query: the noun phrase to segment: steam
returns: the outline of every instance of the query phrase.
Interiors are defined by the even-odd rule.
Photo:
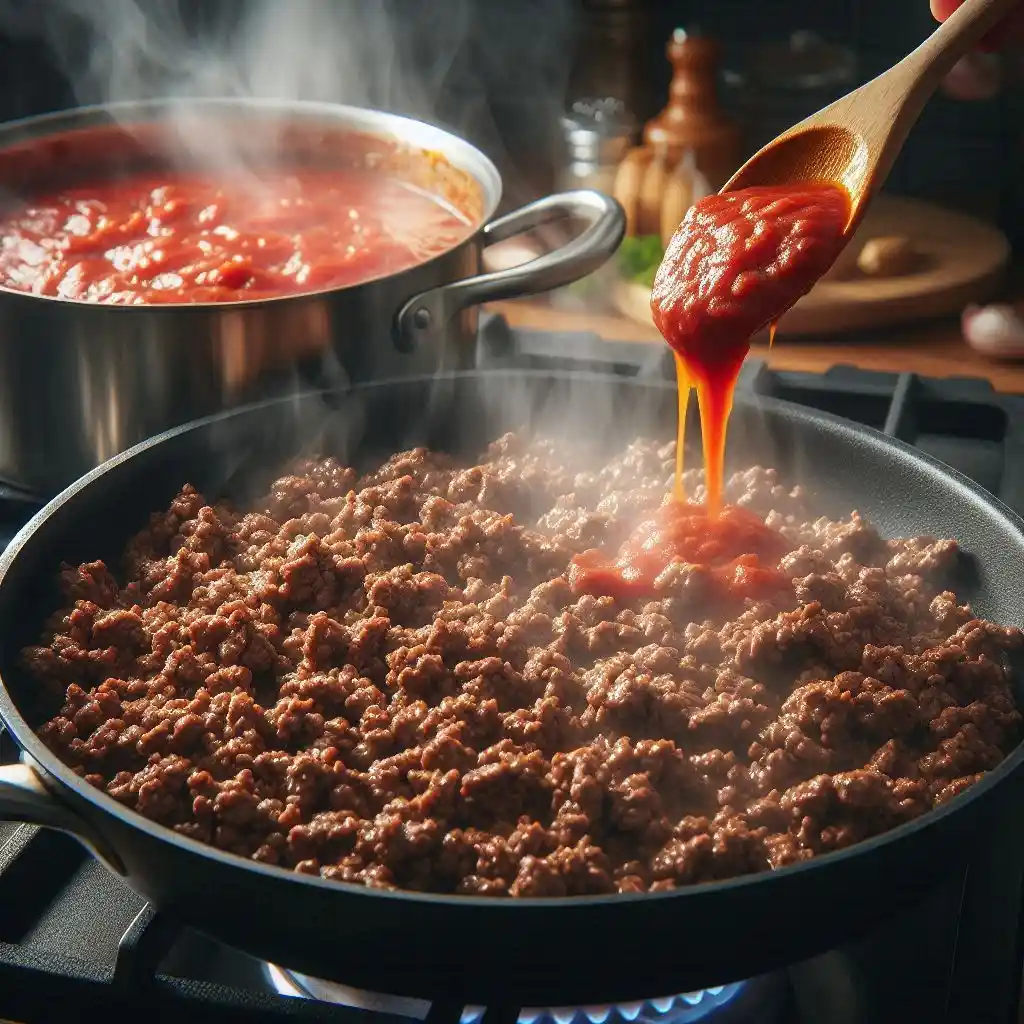
[[[0,0],[0,30],[12,36],[43,39],[80,105],[147,99],[266,98],[335,102],[401,113],[450,127],[494,155],[500,143],[491,110],[519,105],[521,121],[554,123],[563,104],[571,63],[575,7],[571,0],[518,0],[514,5],[463,0],[225,0],[186,3],[182,0],[49,0],[34,3]],[[198,149],[224,145],[223,139],[196,136],[196,124],[184,104],[171,120],[176,123],[175,144]]]
[[[537,148],[554,141],[573,64],[577,0],[319,0],[35,0],[0,0],[0,30],[10,36],[42,40],[81,106],[153,99],[182,101],[169,105],[167,156],[173,161],[218,165],[240,173],[233,183],[256,185],[249,170],[254,142],[273,148],[275,138],[239,139],[236,133],[212,132],[188,101],[201,98],[268,99],[340,103],[404,114],[448,128],[487,152],[502,168],[506,194],[514,201],[527,154],[537,164]],[[576,418],[595,434],[622,437],[615,413],[601,420],[577,414],[595,403],[628,417],[615,382],[565,385],[574,401],[539,409],[533,387],[498,388],[507,417],[493,425],[499,432],[515,422],[545,427],[539,433],[578,434]],[[353,448],[363,426],[347,402],[346,411],[323,406],[300,433],[316,437],[320,415],[346,424],[345,448]],[[409,434],[426,435],[434,418],[446,419],[445,391],[441,387],[426,410],[406,412]],[[282,393],[295,392],[295,413],[313,408],[296,397],[308,382],[278,380]],[[663,352],[651,352],[652,369],[661,363]],[[340,365],[325,367],[344,379]],[[492,438],[477,435],[481,447]]]
[[[441,87],[467,37],[467,0],[444,0],[442,16],[425,17],[435,4],[409,5],[409,16],[400,22],[388,12],[393,5],[344,0],[333,2],[265,0],[254,4],[213,3],[188,25],[183,4],[172,2],[143,3],[138,0],[70,0],[28,5],[11,0],[4,4],[3,25],[18,32],[44,36],[82,104],[182,96],[265,97],[334,101],[427,113],[421,101]],[[422,80],[413,82],[402,68],[403,36],[429,56]]]

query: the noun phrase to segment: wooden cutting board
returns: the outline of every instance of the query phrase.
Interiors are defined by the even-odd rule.
[[[959,314],[967,303],[986,301],[998,288],[1009,259],[1011,247],[1002,232],[975,218],[917,200],[881,195],[872,203],[857,234],[844,251],[835,267],[779,321],[778,336],[822,335],[877,328],[918,320]],[[908,236],[923,256],[918,272],[890,278],[868,278],[856,270],[856,259],[864,243],[873,236]],[[613,299],[621,313],[642,323],[651,324],[649,290],[638,284],[619,281]]]

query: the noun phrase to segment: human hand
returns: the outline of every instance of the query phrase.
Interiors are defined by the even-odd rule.
[[[1010,48],[1024,48],[1024,3],[1023,3],[984,39],[983,48],[992,50]],[[937,20],[944,21],[960,6],[963,0],[930,0],[931,11]]]

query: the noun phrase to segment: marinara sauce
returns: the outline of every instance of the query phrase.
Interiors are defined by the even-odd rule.
[[[721,501],[724,445],[736,380],[754,332],[775,321],[803,295],[833,263],[841,248],[851,206],[846,192],[835,185],[810,183],[746,188],[701,199],[687,213],[669,245],[654,284],[651,305],[654,322],[675,353],[681,396],[695,386],[700,406],[709,510],[716,512]]]
[[[568,580],[575,593],[615,596],[625,600],[653,596],[659,588],[659,577],[674,563],[682,562],[704,567],[717,597],[726,599],[768,595],[787,585],[786,577],[774,566],[789,547],[777,532],[767,527],[757,516],[737,507],[725,507],[717,517],[709,517],[705,507],[670,498],[653,516],[639,525],[615,555],[608,556],[597,549],[585,552],[572,560]]]
[[[0,285],[38,295],[110,304],[225,302],[252,300],[354,285],[413,267],[457,245],[472,233],[469,221],[434,197],[379,172],[344,167],[336,170],[301,169],[225,177],[182,173],[147,174],[103,180],[36,196],[33,200],[0,216]]]
[[[651,305],[655,323],[675,353],[679,394],[679,412],[675,492],[653,519],[641,525],[615,555],[590,550],[574,559],[569,579],[576,592],[636,597],[652,594],[662,573],[671,564],[682,561],[706,566],[724,595],[735,597],[758,596],[787,583],[776,567],[782,549],[772,531],[749,513],[721,505],[726,431],[737,378],[754,332],[774,322],[805,293],[833,263],[842,246],[850,209],[848,193],[832,184],[803,184],[753,187],[703,198],[689,210],[670,243],[655,280]],[[681,487],[685,421],[690,387],[697,389],[702,428],[707,498],[704,508],[687,503]]]

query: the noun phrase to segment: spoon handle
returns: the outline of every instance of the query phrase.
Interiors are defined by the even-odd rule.
[[[866,142],[861,165],[850,180],[863,182],[852,190],[854,210],[851,225],[856,223],[871,196],[883,183],[913,126],[928,101],[947,73],[1003,19],[1021,4],[1022,0],[964,0],[960,7],[914,50],[890,69],[811,118],[805,123],[828,122],[844,124]]]
[[[891,70],[889,75],[903,68],[903,73],[915,80],[913,91],[923,90],[925,101],[953,66],[975,46],[1020,4],[1022,0],[966,0],[935,31]]]

